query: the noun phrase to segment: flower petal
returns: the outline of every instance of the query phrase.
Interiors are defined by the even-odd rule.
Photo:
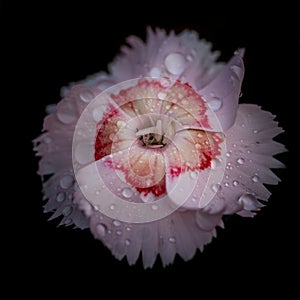
[[[252,217],[254,214],[251,210],[259,210],[262,205],[256,199],[267,201],[271,194],[263,184],[277,184],[280,180],[269,168],[279,168],[284,166],[277,160],[271,156],[285,151],[284,146],[272,140],[273,137],[282,131],[274,120],[274,116],[266,111],[262,111],[257,105],[241,104],[239,108],[235,124],[226,133],[226,144],[227,148],[226,161],[226,166],[223,179],[220,185],[220,190],[206,208],[208,212],[215,207],[221,200],[225,206],[224,213],[229,214],[241,211]],[[248,205],[244,200],[246,197]]]
[[[213,196],[217,192],[219,183],[222,179],[225,166],[224,161],[218,159],[220,153],[225,153],[224,150],[225,145],[220,138],[216,140],[213,133],[193,130],[184,130],[176,135],[171,145],[165,152],[166,172],[166,186],[168,195],[170,199],[175,205],[190,209],[198,209],[205,206],[208,202],[212,200]],[[213,165],[218,161],[218,169]],[[173,171],[175,167],[177,172]],[[173,148],[176,150],[171,150]]]
[[[219,123],[223,131],[224,131],[231,127],[235,121],[243,77],[244,77],[243,50],[240,50],[236,52],[227,65],[223,67],[216,77],[198,92],[203,96],[211,110],[208,109],[209,123],[214,131],[219,131]]]

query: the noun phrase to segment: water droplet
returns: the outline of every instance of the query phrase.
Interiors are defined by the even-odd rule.
[[[252,181],[256,183],[259,181],[259,177],[256,175],[255,174],[252,178]]]
[[[229,153],[228,151],[226,154],[227,157],[230,157],[231,155],[230,151]]]
[[[83,91],[80,94],[80,96],[81,100],[87,103],[89,103],[94,97],[93,93],[91,91],[87,90]]]
[[[81,142],[75,146],[74,153],[75,158],[79,164],[86,164],[92,161],[93,159],[94,152],[93,145],[89,145],[91,144],[85,142]]]
[[[116,234],[120,236],[121,234],[122,236],[122,231],[121,230],[117,230],[116,233]]]
[[[62,214],[65,216],[66,216],[70,215],[72,211],[72,207],[71,206],[67,206],[63,208],[65,209],[62,210]]]
[[[227,182],[224,183],[225,187],[229,187],[229,183]]]
[[[62,123],[66,124],[70,124],[76,121],[76,115],[75,108],[70,103],[66,103],[62,106],[56,111],[57,117]]]
[[[60,203],[64,201],[65,199],[65,193],[63,192],[59,192],[56,197],[56,201]]]
[[[190,55],[188,55],[187,54],[186,59],[191,62],[193,59],[194,58]]]
[[[46,106],[45,110],[47,114],[51,114],[55,112],[56,112],[56,106],[58,105],[54,104],[50,104]]]
[[[175,243],[176,242],[176,238],[175,237],[171,237],[168,239],[170,243]]]
[[[67,175],[63,176],[60,180],[60,186],[65,189],[66,189],[70,188],[73,184],[74,181],[73,176],[69,175]]]
[[[200,149],[201,148],[201,144],[197,143],[196,142],[195,147],[196,149]]]
[[[237,163],[242,165],[243,163],[244,165],[245,161],[243,158],[239,158],[238,160],[237,158]]]
[[[211,163],[211,167],[212,169],[216,169],[216,168],[220,167],[221,163],[222,162],[218,159],[216,158],[212,160]]]
[[[104,237],[105,236],[107,232],[107,228],[105,224],[97,224],[96,229],[97,234],[101,237]]]
[[[256,210],[260,205],[259,204],[259,203],[254,195],[247,193],[239,197],[238,202],[243,205],[243,208],[248,211]]]
[[[140,199],[145,203],[153,202],[155,199],[155,198],[154,194],[150,193],[146,194],[145,193],[141,193],[140,195]]]
[[[194,171],[190,172],[190,178],[193,179],[197,179],[198,175],[198,172],[197,171]]]
[[[216,183],[217,184],[213,184],[211,187],[211,188],[213,192],[217,192],[221,189],[221,185]]]
[[[184,57],[182,54],[178,53],[170,53],[165,59],[164,63],[167,70],[170,74],[175,75],[180,75],[184,70],[186,66],[186,62]]]
[[[64,224],[68,226],[69,225],[72,223],[72,219],[68,218],[64,221]]]
[[[155,204],[151,206],[152,210],[157,210],[158,209],[158,205],[155,205]]]
[[[258,132],[258,130],[256,129],[252,131],[254,132],[252,133],[257,134]]]
[[[207,102],[209,107],[214,111],[218,111],[222,106],[222,100],[218,99],[219,98],[215,98]]]
[[[236,180],[233,181],[233,186],[238,186],[239,184],[240,183]]]
[[[117,220],[114,220],[113,223],[114,226],[119,227],[121,224],[121,222]]]
[[[102,119],[103,115],[104,110],[105,112],[105,107],[102,105],[99,106],[95,108],[94,109],[92,114],[93,116],[94,121],[98,122]]]
[[[166,98],[167,94],[164,92],[159,92],[158,94],[158,98],[162,100],[164,100]]]
[[[125,240],[125,245],[128,246],[131,244],[131,241],[128,239]]]
[[[128,225],[126,228],[127,231],[131,231],[131,229]]]
[[[115,208],[115,204],[111,204],[110,207],[111,210],[114,210]]]
[[[146,180],[146,187],[150,187],[153,186],[153,180],[149,178]]]
[[[159,68],[155,67],[153,67],[150,71],[149,75],[151,76],[149,77],[155,78],[159,78],[161,75],[161,70]]]
[[[117,127],[120,128],[124,128],[125,127],[127,123],[123,120],[118,120],[117,123]]]
[[[126,198],[131,198],[133,194],[133,190],[130,188],[124,188],[122,192],[122,195]]]
[[[165,78],[161,78],[160,81],[161,86],[165,88],[169,87],[171,83],[169,79]]]

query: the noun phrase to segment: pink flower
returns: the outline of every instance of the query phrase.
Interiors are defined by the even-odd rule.
[[[116,258],[121,259],[126,256],[129,264],[135,264],[141,251],[145,269],[152,266],[159,254],[164,265],[172,263],[177,252],[184,260],[189,260],[216,235],[216,226],[223,226],[222,217],[230,213],[252,218],[271,194],[263,184],[277,184],[280,180],[270,169],[284,166],[272,156],[285,151],[285,147],[272,139],[282,131],[274,120],[274,116],[252,104],[238,104],[244,75],[243,50],[238,50],[227,64],[216,62],[219,53],[210,51],[211,44],[199,39],[195,32],[185,31],[177,35],[160,30],[153,31],[149,28],[146,44],[136,37],[128,37],[129,47],[122,47],[122,53],[109,66],[109,74],[103,73],[96,74],[70,88],[62,88],[63,98],[54,110],[45,118],[43,134],[34,141],[36,154],[41,157],[38,172],[41,176],[52,175],[43,185],[44,194],[48,201],[45,207],[45,212],[53,211],[52,219],[62,215],[61,224],[87,228],[108,247]]]

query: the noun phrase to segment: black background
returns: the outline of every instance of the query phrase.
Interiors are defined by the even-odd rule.
[[[268,293],[278,292],[292,293],[297,276],[292,275],[293,271],[299,272],[298,245],[298,205],[297,176],[292,175],[298,168],[296,142],[298,133],[299,71],[300,32],[296,9],[287,4],[265,8],[258,6],[242,4],[238,6],[184,2],[166,4],[150,2],[140,2],[136,4],[81,1],[77,4],[70,1],[55,4],[49,1],[1,4],[3,41],[5,73],[4,90],[10,95],[2,100],[7,107],[4,111],[3,121],[12,116],[17,123],[8,130],[8,151],[11,155],[8,182],[14,184],[8,189],[14,193],[4,198],[12,205],[5,215],[7,219],[5,229],[10,241],[4,246],[8,251],[7,258],[10,283],[30,282],[23,287],[24,292],[37,293],[37,286],[42,289],[41,295],[59,295],[58,288],[68,293],[90,292],[107,293],[112,297],[120,291],[122,297],[153,295],[158,297],[163,291],[172,296],[182,291],[186,297],[192,293],[200,299],[205,292],[214,297],[217,293],[226,296],[257,295],[259,290]],[[90,74],[103,70],[119,51],[127,36],[132,34],[145,38],[145,30],[148,25],[178,32],[186,28],[196,30],[200,36],[213,43],[214,48],[222,51],[221,60],[227,61],[238,47],[246,47],[245,64],[246,71],[241,102],[255,103],[277,115],[277,119],[286,132],[276,139],[285,144],[290,151],[277,157],[287,165],[286,169],[275,172],[283,179],[279,185],[270,187],[272,195],[267,206],[253,219],[230,217],[226,223],[226,230],[218,230],[218,237],[191,261],[185,263],[178,257],[172,266],[163,269],[159,260],[151,270],[143,270],[141,260],[134,266],[129,267],[126,261],[119,262],[113,258],[108,250],[88,232],[61,227],[57,228],[58,221],[46,221],[49,216],[42,213],[41,179],[36,175],[38,159],[33,154],[31,140],[40,134],[47,104],[58,102],[60,87],[72,81],[78,81]]]

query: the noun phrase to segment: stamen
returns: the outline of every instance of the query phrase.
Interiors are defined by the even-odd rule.
[[[148,146],[153,148],[157,148],[165,146],[165,143],[163,142],[164,136],[162,126],[162,120],[157,120],[156,125],[155,127],[150,127],[139,130],[136,132],[136,136],[142,141],[144,146]]]

